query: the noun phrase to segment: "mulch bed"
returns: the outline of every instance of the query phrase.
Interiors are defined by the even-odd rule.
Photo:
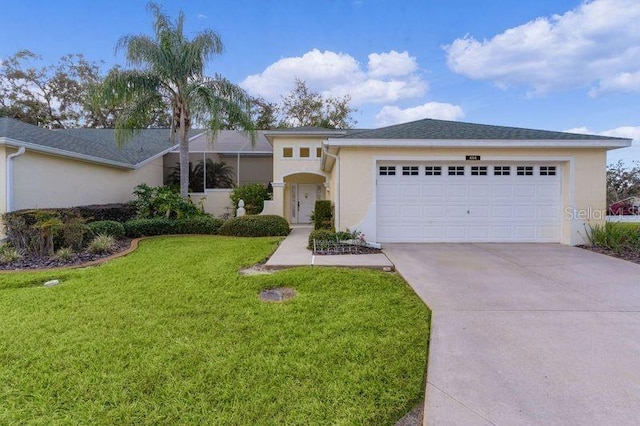
[[[118,240],[116,248],[113,252],[104,254],[97,254],[86,252],[74,253],[69,260],[59,260],[54,257],[42,256],[28,254],[18,260],[8,263],[0,264],[0,270],[10,271],[11,270],[31,270],[79,266],[89,262],[112,256],[130,248],[132,239]]]
[[[581,245],[577,247],[579,247],[588,250],[618,258],[632,262],[640,264],[640,251],[631,249],[625,251],[619,252],[606,248],[594,246],[587,246]]]

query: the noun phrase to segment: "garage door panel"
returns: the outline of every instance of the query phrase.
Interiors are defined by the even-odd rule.
[[[381,242],[444,242],[448,241],[463,242],[497,242],[522,241],[559,242],[561,233],[561,169],[553,176],[539,175],[540,166],[533,164],[531,175],[516,175],[516,164],[511,164],[511,175],[494,175],[493,165],[487,165],[487,175],[470,175],[470,166],[465,166],[464,175],[448,176],[448,164],[443,164],[441,176],[425,175],[425,166],[419,166],[419,174],[410,175],[378,176],[376,193],[377,201],[377,239]],[[394,163],[398,169],[402,171],[402,164]]]
[[[444,188],[442,184],[423,184],[421,190],[422,188],[422,197],[429,198],[438,198],[443,196],[444,192]]]
[[[531,184],[514,183],[513,188],[513,196],[517,198],[532,198],[536,196],[536,186]]]

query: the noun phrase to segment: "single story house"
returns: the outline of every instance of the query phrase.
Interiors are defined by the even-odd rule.
[[[50,130],[9,118],[0,118],[0,214],[9,211],[32,208],[67,207],[82,205],[127,202],[133,198],[132,192],[136,186],[142,183],[152,186],[166,185],[168,176],[179,159],[177,144],[169,139],[169,129],[143,129],[121,148],[116,147],[114,129],[91,129],[87,128]],[[267,185],[272,178],[272,149],[261,131],[254,147],[246,134],[234,131],[221,131],[213,144],[207,132],[192,129],[190,140],[191,160],[194,164],[205,159],[210,159],[216,162],[225,161],[230,167],[235,182],[240,184],[258,182]],[[205,188],[204,192],[190,195],[197,203],[202,199],[207,210],[216,215],[228,214],[231,209],[229,195],[230,189]]]
[[[265,135],[273,147],[273,199],[266,204],[264,213],[283,215],[292,223],[309,223],[316,199],[329,199],[334,204],[336,229],[361,230],[370,242],[553,242],[573,245],[583,243],[587,225],[603,223],[606,217],[606,150],[631,146],[630,139],[566,133],[428,119],[371,130],[332,130],[310,127],[266,131]]]
[[[266,202],[263,214],[280,214],[293,224],[309,223],[316,199],[327,199],[333,201],[336,229],[360,229],[371,242],[553,242],[575,245],[583,242],[586,228],[606,219],[606,151],[632,145],[629,139],[425,119],[377,129],[341,130],[304,127],[259,132],[256,145],[251,146],[249,135],[234,131],[221,131],[213,144],[207,132],[192,131],[190,146],[192,163],[209,159],[215,162],[223,161],[232,167],[235,183],[272,183],[273,199]],[[0,212],[29,208],[54,207],[123,202],[131,199],[133,190],[140,182],[155,186],[165,183],[170,169],[178,162],[177,145],[170,141],[167,129],[144,129],[120,150],[115,146],[113,129],[48,130],[7,118],[0,118],[0,192]],[[230,189],[205,188],[201,192],[190,195],[215,215],[232,214],[228,193]]]

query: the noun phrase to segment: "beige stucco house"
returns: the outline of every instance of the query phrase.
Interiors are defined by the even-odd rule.
[[[0,118],[0,214],[9,211],[34,208],[48,208],[126,202],[133,198],[132,192],[141,182],[153,187],[166,184],[168,175],[179,160],[177,144],[169,139],[169,129],[141,129],[121,148],[116,147],[114,129],[71,129],[49,130],[8,118]],[[255,183],[268,184],[272,177],[272,148],[262,133],[258,132],[256,143],[252,145],[250,135],[234,131],[220,131],[213,142],[208,133],[192,129],[190,141],[190,160],[193,164],[208,159],[217,162],[224,161],[229,165],[235,184]],[[195,202],[202,203],[206,211],[218,216],[233,212],[229,195],[231,189],[205,188],[202,192],[189,194]]]
[[[273,200],[267,203],[264,213],[284,215],[291,223],[308,223],[316,199],[330,199],[334,205],[336,229],[360,229],[370,242],[555,242],[573,245],[583,243],[586,226],[604,222],[606,215],[606,150],[629,146],[632,140],[626,139],[426,119],[373,130],[330,130],[308,127],[268,131],[265,135],[273,147]]]
[[[138,184],[145,183],[151,186],[163,185],[163,156],[175,146],[169,141],[168,131],[163,129],[149,129],[133,138],[124,148],[118,149],[115,144],[113,130],[105,129],[83,129],[53,130],[45,129],[8,118],[0,118],[0,213],[31,208],[68,207],[82,205],[115,203],[129,201],[132,197],[132,192]]]

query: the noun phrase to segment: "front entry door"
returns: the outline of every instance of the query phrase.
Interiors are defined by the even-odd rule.
[[[314,184],[297,184],[292,187],[292,223],[298,223],[300,224],[311,223],[311,215],[314,209],[316,200],[319,199],[320,185]]]

